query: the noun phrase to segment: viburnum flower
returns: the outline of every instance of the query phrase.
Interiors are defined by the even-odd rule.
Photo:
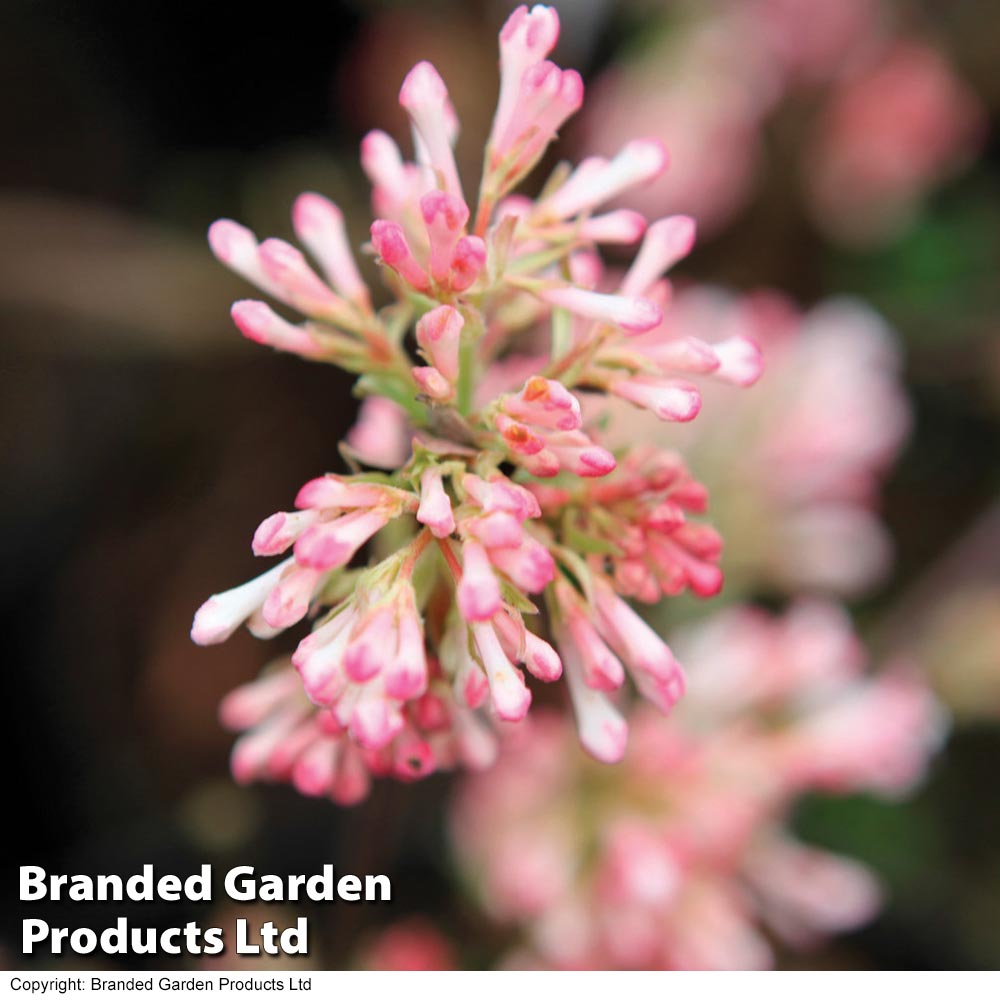
[[[727,340],[747,338],[760,344],[768,359],[767,379],[751,391],[736,393],[721,385],[701,390],[708,400],[705,414],[682,431],[604,399],[594,399],[593,419],[604,413],[607,446],[636,439],[676,448],[711,496],[713,519],[727,539],[726,575],[729,595],[764,587],[794,594],[804,589],[846,596],[863,592],[879,580],[891,564],[891,543],[877,515],[879,489],[906,438],[911,417],[902,382],[899,346],[892,330],[870,307],[850,298],[829,299],[804,312],[779,293],[761,291],[739,296],[712,287],[691,286],[677,292],[665,320],[675,341],[715,333]]]
[[[233,754],[237,777],[281,777],[344,802],[358,798],[370,773],[415,777],[458,762],[484,764],[490,757],[482,716],[515,723],[526,716],[533,696],[523,671],[546,683],[565,675],[585,746],[603,761],[623,755],[627,728],[612,694],[630,673],[640,692],[666,711],[683,692],[683,675],[670,649],[627,603],[691,590],[706,597],[719,589],[719,537],[696,519],[707,499],[676,456],[646,447],[608,449],[583,405],[588,397],[612,395],[668,421],[690,421],[699,410],[701,375],[749,385],[760,374],[760,352],[747,338],[675,337],[663,320],[671,293],[663,274],[690,250],[695,225],[680,215],[652,223],[628,210],[604,211],[607,202],[663,173],[668,158],[659,141],[633,140],[614,156],[556,168],[536,201],[514,193],[583,98],[579,75],[547,61],[560,27],[553,8],[516,9],[500,33],[500,95],[475,202],[452,154],[458,124],[445,84],[431,64],[421,62],[404,78],[399,97],[413,128],[414,160],[408,162],[387,134],[373,131],[362,141],[361,162],[374,188],[370,245],[392,300],[378,309],[347,243],[341,210],[317,193],[302,194],[292,209],[293,228],[312,259],[281,239],[262,240],[230,219],[214,223],[208,236],[215,255],[275,302],[237,301],[231,312],[240,331],[256,342],[354,372],[364,401],[357,425],[340,447],[353,472],[325,474],[303,485],[291,509],[266,517],[253,537],[255,555],[283,558],[256,579],[210,598],[196,614],[191,637],[201,645],[224,640],[244,623],[255,636],[271,637],[309,618],[313,630],[299,642],[288,666],[236,694],[223,712],[229,724],[246,731]],[[605,277],[596,246],[640,242],[636,260],[620,281]]]
[[[453,843],[464,872],[491,916],[523,931],[520,949],[505,960],[509,967],[699,969],[767,968],[774,960],[769,934],[797,948],[870,920],[880,905],[879,881],[863,865],[802,843],[787,828],[789,813],[804,793],[901,795],[917,782],[941,737],[942,716],[919,672],[902,663],[866,675],[865,654],[844,612],[834,604],[802,600],[780,617],[738,605],[691,627],[674,638],[689,670],[689,692],[666,726],[647,706],[634,711],[629,753],[614,779],[574,750],[571,730],[558,715],[541,713],[506,734],[499,761],[488,776],[469,776],[460,784],[452,815]]]

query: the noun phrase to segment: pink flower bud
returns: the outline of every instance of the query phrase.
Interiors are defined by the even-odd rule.
[[[643,354],[651,360],[665,372],[678,371],[694,374],[708,374],[716,372],[720,366],[720,361],[713,346],[695,337],[683,336],[671,339],[642,350]]]
[[[514,166],[507,174],[507,187],[535,163],[563,123],[583,104],[583,82],[575,70],[562,70],[546,59],[528,67],[522,74],[516,99],[503,131],[496,131],[491,139],[491,163],[496,165],[516,153]]]
[[[286,551],[302,532],[315,523],[319,515],[313,510],[292,512],[278,512],[265,519],[258,527],[253,537],[252,548],[255,555],[260,556],[278,555]]]
[[[478,542],[470,539],[462,545],[462,576],[457,589],[457,601],[460,612],[465,620],[471,622],[480,622],[489,620],[499,609],[501,601],[500,589],[485,548]]]
[[[395,643],[394,612],[391,606],[382,606],[360,620],[355,626],[344,656],[344,668],[347,675],[354,682],[363,683],[376,675],[395,653]]]
[[[286,571],[278,583],[270,592],[263,606],[262,613],[267,624],[275,628],[287,628],[301,620],[306,614],[313,596],[322,578],[322,572],[317,569],[291,565]]]
[[[453,255],[458,241],[463,232],[469,217],[469,208],[462,199],[441,191],[431,191],[420,199],[420,210],[427,229],[430,247],[430,269],[435,282],[445,283],[451,273]]]
[[[428,667],[424,645],[424,633],[414,605],[413,591],[409,588],[406,599],[398,604],[397,645],[395,656],[382,668],[386,694],[390,697],[402,700],[409,700],[420,697],[426,691],[428,682]]]
[[[538,296],[551,305],[564,308],[578,316],[615,326],[628,333],[640,333],[650,330],[659,325],[662,320],[662,311],[657,304],[645,298],[632,298],[584,290],[571,286],[542,289]]]
[[[416,260],[411,251],[402,227],[397,223],[385,220],[376,220],[371,227],[372,244],[384,264],[396,271],[405,282],[417,291],[426,291],[429,287],[429,280],[425,271]]]
[[[558,475],[562,468],[560,460],[552,450],[546,448],[532,455],[519,455],[519,461],[526,471],[532,475],[541,478],[550,478]]]
[[[330,706],[342,696],[348,685],[348,680],[343,667],[343,660],[357,617],[355,611],[351,610],[337,615],[333,620],[315,631],[300,642],[292,658],[292,662],[301,678],[304,689],[310,700],[316,705]]]
[[[361,159],[362,167],[373,186],[373,204],[377,214],[385,214],[395,218],[400,205],[408,199],[410,192],[410,178],[397,145],[385,132],[374,130],[365,136],[361,144]]]
[[[763,355],[758,345],[748,338],[741,336],[735,336],[713,345],[714,351],[720,363],[715,375],[719,378],[740,386],[751,386],[761,377],[764,366]]]
[[[652,699],[665,711],[683,694],[684,680],[682,670],[669,648],[629,605],[612,591],[608,585],[596,588],[598,620],[599,628],[625,663],[642,692]]]
[[[403,728],[404,721],[399,709],[381,697],[375,696],[368,698],[363,698],[354,709],[350,721],[351,734],[363,748],[378,750],[388,745]]]
[[[416,516],[418,521],[430,528],[435,537],[443,538],[452,534],[456,528],[450,500],[442,484],[442,477],[439,469],[430,466],[421,474],[421,496],[420,503]]]
[[[554,561],[548,549],[534,538],[526,537],[518,547],[497,548],[490,551],[490,557],[494,566],[510,578],[518,588],[529,593],[539,593],[554,579],[555,573]]]
[[[432,365],[440,371],[445,378],[453,383],[459,378],[459,357],[461,334],[465,322],[460,312],[452,306],[442,305],[425,314],[416,324],[416,338],[418,344]]]
[[[481,659],[489,686],[492,703],[499,717],[505,721],[517,722],[524,718],[531,704],[531,692],[526,686],[522,675],[507,658],[502,649],[498,638],[492,626],[483,620],[471,625],[475,645]]]
[[[502,510],[514,514],[521,521],[540,516],[541,512],[538,501],[532,492],[524,487],[514,483],[505,476],[498,474],[488,481],[471,474],[466,474],[462,480],[462,488],[486,511]]]
[[[317,797],[328,793],[335,778],[338,758],[338,749],[336,745],[324,740],[314,742],[294,763],[291,778],[294,787],[300,794],[311,797]]]
[[[556,456],[561,468],[582,477],[602,477],[613,471],[617,465],[613,455],[602,447],[595,445],[581,432],[570,432],[551,435],[547,440],[547,450]]]
[[[461,525],[463,534],[474,538],[488,548],[516,546],[520,546],[524,540],[522,521],[508,512],[498,510],[479,516],[465,518]]]
[[[677,380],[657,379],[646,376],[636,376],[631,378],[614,382],[610,387],[611,392],[641,408],[648,409],[662,420],[684,422],[694,419],[701,407],[701,397],[695,385]]]
[[[241,300],[234,303],[231,309],[232,318],[243,335],[255,342],[280,350],[310,358],[322,357],[326,353],[323,344],[307,327],[294,325],[281,318],[265,303],[253,300]]]
[[[474,284],[484,269],[487,258],[487,250],[485,242],[479,236],[464,236],[457,242],[451,263],[450,285],[453,291],[458,292],[465,291]]]
[[[534,432],[526,425],[512,419],[503,413],[498,413],[495,419],[495,426],[502,436],[505,443],[512,451],[521,456],[537,455],[545,446],[545,440]]]
[[[620,289],[620,294],[628,296],[646,295],[655,282],[678,261],[689,254],[695,241],[696,225],[692,218],[685,216],[673,216],[656,221],[649,226],[639,252],[628,271]]]
[[[604,694],[588,686],[584,681],[585,674],[576,645],[564,634],[560,634],[558,641],[564,667],[564,672],[576,720],[581,745],[594,758],[605,763],[617,763],[624,757],[628,735],[628,727],[626,721]]]
[[[342,213],[338,207],[319,194],[310,192],[301,194],[296,200],[293,209],[293,224],[297,236],[319,263],[336,291],[346,298],[367,308],[369,302],[369,292],[361,277],[348,241]]]
[[[258,577],[226,592],[211,596],[198,610],[194,618],[191,633],[192,640],[199,645],[219,644],[229,638],[237,628],[262,606],[283,575],[292,565],[293,561],[289,559],[277,565]]]
[[[453,398],[455,394],[455,388],[437,368],[428,366],[416,366],[411,369],[411,374],[425,395],[438,402],[445,402]]]
[[[585,239],[602,244],[618,244],[631,245],[641,238],[646,230],[646,220],[640,213],[624,209],[586,219],[580,227],[580,235]],[[627,291],[623,288],[623,294],[642,294],[645,289],[638,293]]]
[[[553,430],[566,431],[576,430],[582,426],[582,415],[579,402],[560,382],[533,375],[525,384],[520,393],[502,397],[501,406],[506,413],[520,421]]]
[[[258,250],[260,262],[268,278],[280,292],[282,299],[307,315],[340,317],[344,315],[346,305],[311,269],[301,252],[281,239],[270,238],[261,243]]]
[[[384,397],[372,395],[365,398],[362,402],[357,421],[347,436],[347,442],[360,459],[366,464],[380,468],[395,469],[404,464],[410,453],[411,436],[405,413],[398,404]]]
[[[522,80],[526,71],[533,65],[545,59],[555,45],[559,32],[558,14],[554,8],[537,5],[530,10],[522,5],[513,12],[505,23],[500,33],[500,92],[490,138],[491,145],[496,146],[500,137],[508,131],[521,88]]]
[[[282,670],[259,678],[235,689],[225,696],[219,707],[219,719],[226,728],[234,730],[248,729],[257,725],[296,692],[298,685],[295,673],[289,670]]]
[[[298,538],[295,544],[295,559],[301,565],[324,571],[346,565],[362,545],[387,524],[391,517],[390,512],[384,509],[358,510],[330,521],[314,525]]]
[[[656,178],[666,169],[668,158],[665,148],[658,140],[647,139],[630,142],[610,161],[593,158],[583,161],[566,182],[540,207],[546,216],[555,219],[564,219],[590,211],[633,187],[646,183]]]
[[[451,107],[446,86],[434,67],[428,62],[422,61],[411,69],[404,81],[399,94],[399,102],[407,112],[426,147],[430,163],[440,179],[445,190],[459,199],[463,196],[451,145],[453,130],[454,112]]]
[[[381,485],[359,482],[349,482],[334,474],[330,474],[312,480],[303,485],[296,496],[295,504],[296,508],[312,508],[319,509],[372,507],[387,500],[387,489]]]
[[[275,284],[266,274],[259,258],[256,236],[247,228],[229,219],[220,219],[213,223],[208,229],[208,240],[213,253],[219,261],[244,278],[263,290],[278,297]]]

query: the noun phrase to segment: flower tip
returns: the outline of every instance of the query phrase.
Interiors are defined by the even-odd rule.
[[[264,344],[268,342],[267,332],[272,324],[275,315],[269,306],[262,302],[255,300],[239,300],[233,303],[230,312],[235,325],[246,338],[254,342]]]
[[[623,718],[607,719],[592,730],[581,734],[581,744],[586,752],[600,762],[608,764],[617,764],[624,758],[628,740],[628,726]]]
[[[471,286],[485,267],[487,256],[487,250],[485,242],[482,238],[472,235],[467,235],[458,240],[451,262],[451,284],[453,289],[459,292],[464,291]]]
[[[335,204],[320,194],[313,192],[304,192],[297,197],[293,205],[293,225],[297,233],[316,233],[325,231],[331,224],[340,225],[343,221],[343,213]]]
[[[695,386],[677,388],[677,401],[674,408],[664,407],[664,413],[657,412],[657,415],[664,419],[674,420],[678,422],[688,422],[694,419],[700,411],[702,404],[702,396]],[[672,414],[668,416],[664,415],[668,410]]]
[[[221,262],[228,265],[242,255],[248,249],[256,246],[256,241],[252,231],[232,220],[224,218],[213,222],[208,229],[208,240],[210,248],[217,259]]]
[[[621,329],[629,333],[644,333],[660,325],[662,321],[662,309],[658,304],[649,299],[641,298],[634,298],[629,301],[618,324]]]
[[[689,254],[695,242],[697,231],[696,221],[690,216],[676,215],[661,219],[651,224],[648,231],[648,238],[656,241],[661,245],[663,254],[672,261],[678,261]]]
[[[427,691],[428,679],[426,667],[414,663],[400,666],[390,672],[385,673],[385,688],[387,696],[402,701],[409,701],[419,698]]]
[[[512,44],[521,47],[539,58],[544,57],[555,45],[558,38],[560,27],[558,12],[554,7],[537,3],[529,9],[526,5],[520,5],[512,12],[500,30],[499,37],[502,46]]]
[[[264,520],[255,531],[252,542],[252,550],[255,555],[260,556],[272,555],[284,550],[281,546],[282,532],[288,518],[284,512],[277,512]]]
[[[422,106],[440,106],[448,99],[447,87],[435,67],[429,61],[421,61],[416,64],[405,77],[399,93],[399,102],[404,109],[412,111]]]
[[[481,622],[488,621],[500,610],[501,604],[499,589],[495,594],[490,586],[476,586],[460,584],[457,593],[457,601],[460,613],[465,620],[471,622]]]
[[[594,446],[584,449],[579,456],[579,467],[573,470],[579,475],[583,477],[597,478],[607,475],[615,469],[617,464],[615,457],[607,450],[599,446]]]
[[[440,224],[449,231],[456,232],[462,229],[466,224],[469,218],[470,211],[464,199],[448,192],[437,190],[433,190],[422,196],[419,203],[422,217],[426,225]]]
[[[511,670],[498,677],[493,677],[490,687],[492,703],[498,717],[505,722],[520,722],[527,716],[532,700],[531,691],[526,685],[519,671]]]
[[[747,337],[736,336],[726,341],[713,345],[714,351],[719,361],[719,366],[714,373],[716,377],[742,387],[749,387],[758,381],[764,370],[764,360],[763,353],[757,343]]]
[[[619,155],[630,162],[637,179],[636,183],[653,180],[661,175],[667,168],[669,164],[669,155],[663,142],[656,138],[637,139],[626,144]]]
[[[402,227],[397,223],[389,220],[377,219],[371,224],[370,231],[373,246],[384,263],[391,267],[399,264],[410,257],[410,251]]]
[[[194,616],[190,636],[194,643],[201,646],[213,645],[223,642],[235,631],[235,627],[221,604],[215,597],[211,597],[203,603]]]

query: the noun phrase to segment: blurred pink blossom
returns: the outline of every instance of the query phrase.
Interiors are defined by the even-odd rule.
[[[770,120],[801,96],[808,97],[813,135],[799,164],[801,181],[815,217],[833,239],[852,241],[877,240],[895,235],[927,191],[965,166],[982,141],[984,113],[979,101],[935,49],[902,33],[878,0],[732,0],[710,4],[674,3],[653,41],[618,60],[596,80],[579,131],[582,152],[605,153],[636,130],[659,137],[671,151],[671,169],[664,177],[629,195],[628,204],[653,215],[683,209],[697,218],[704,234],[714,235],[750,201],[763,167],[763,133]]]
[[[613,440],[645,435],[681,451],[712,498],[713,519],[729,542],[724,563],[730,593],[753,585],[778,586],[794,592],[801,588],[818,588],[842,594],[858,593],[876,582],[888,568],[892,548],[875,512],[880,486],[906,436],[911,417],[901,384],[899,353],[892,333],[876,313],[853,299],[830,299],[804,314],[777,293],[761,292],[739,297],[708,287],[693,287],[677,293],[664,323],[672,336],[746,337],[760,345],[768,371],[758,386],[737,394],[718,384],[702,389],[712,402],[682,435],[631,412],[614,410],[610,433]]]
[[[769,967],[774,960],[769,933],[798,948],[865,923],[878,910],[881,895],[877,879],[859,864],[797,842],[785,827],[796,798],[809,791],[902,794],[919,781],[942,726],[934,700],[916,674],[902,665],[869,677],[862,649],[844,612],[830,603],[799,602],[780,618],[740,605],[692,627],[678,637],[690,672],[689,694],[668,721],[642,708],[633,715],[633,737],[621,771],[611,779],[575,751],[571,731],[556,715],[538,715],[507,737],[499,762],[488,778],[467,778],[459,790],[452,817],[453,843],[466,873],[492,917],[523,929],[523,946],[506,964],[566,968],[742,969]]]
[[[984,113],[977,97],[955,74],[944,57],[930,46],[914,41],[896,41],[875,63],[837,85],[817,124],[803,174],[816,219],[836,237],[861,243],[895,233],[911,217],[925,191],[967,166],[980,144],[984,129]]]

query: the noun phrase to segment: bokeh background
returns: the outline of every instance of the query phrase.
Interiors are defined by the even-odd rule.
[[[451,779],[440,775],[413,786],[378,784],[369,802],[347,811],[281,787],[237,788],[226,771],[230,739],[215,719],[220,696],[255,673],[279,648],[240,634],[224,646],[199,650],[188,639],[191,615],[203,597],[254,572],[248,541],[256,524],[319,471],[339,468],[337,445],[356,413],[346,375],[262,350],[237,336],[227,312],[242,286],[209,256],[203,233],[215,217],[236,216],[260,233],[289,235],[288,207],[299,190],[321,190],[343,206],[358,245],[370,215],[356,151],[362,133],[375,125],[406,137],[395,94],[408,66],[429,57],[448,81],[464,126],[458,156],[471,177],[496,97],[495,32],[510,8],[500,3],[287,3],[266,15],[233,5],[6,0],[0,42],[0,477],[3,486],[0,572],[5,660],[5,867],[36,862],[57,873],[135,872],[145,862],[170,872],[245,864],[273,873],[307,873],[332,860],[342,871],[391,873],[397,899],[388,907],[306,907],[314,941],[306,966],[332,969],[360,964],[378,929],[413,915],[433,921],[452,942],[455,964],[483,968],[505,951],[511,932],[490,924],[463,890],[450,859],[444,818]],[[895,545],[894,570],[853,604],[858,626],[878,653],[909,643],[954,714],[952,737],[918,796],[890,806],[859,797],[805,802],[795,822],[808,837],[872,863],[893,891],[887,910],[869,927],[807,956],[783,956],[786,967],[994,968],[1000,959],[1000,815],[1000,341],[1000,4],[978,0],[815,3],[569,2],[558,5],[564,28],[556,58],[583,71],[593,107],[566,131],[559,155],[610,151],[627,135],[661,130],[675,165],[646,207],[698,215],[702,236],[683,276],[740,290],[775,287],[806,306],[837,292],[862,296],[898,331],[913,431],[884,488],[880,510]],[[136,924],[224,923],[243,913],[148,904],[123,910]],[[55,924],[97,926],[120,915],[113,906],[33,908]],[[5,963],[20,967],[17,890],[5,893],[0,928]],[[734,49],[741,17],[771,33]],[[760,53],[777,50],[793,68],[777,79]]]

